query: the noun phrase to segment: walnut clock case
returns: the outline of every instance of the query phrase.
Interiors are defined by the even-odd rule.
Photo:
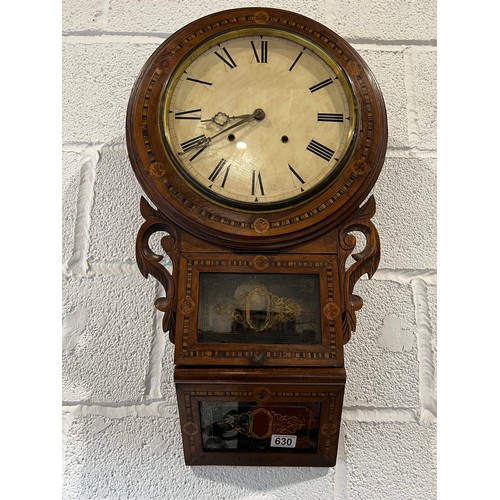
[[[381,91],[367,65],[345,40],[318,22],[288,11],[263,8],[242,8],[212,14],[189,24],[168,38],[146,62],[132,91],[127,112],[127,146],[134,173],[153,206],[143,197],[139,206],[145,221],[137,234],[136,251],[138,266],[144,276],[153,275],[166,291],[154,304],[163,314],[163,328],[175,345],[175,379],[186,464],[335,466],[345,381],[343,348],[356,326],[356,314],[363,300],[352,292],[356,282],[365,272],[370,278],[378,266],[380,254],[378,232],[371,221],[376,205],[370,193],[383,165],[387,143],[386,113]],[[167,233],[160,244],[172,262],[170,269],[150,247],[149,239],[157,232]],[[365,234],[365,248],[356,254],[354,230]]]

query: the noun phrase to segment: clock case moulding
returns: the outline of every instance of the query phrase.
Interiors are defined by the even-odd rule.
[[[245,8],[216,13],[189,24],[167,39],[146,62],[132,90],[127,113],[127,146],[133,170],[151,204],[143,197],[140,203],[140,211],[145,221],[139,229],[136,242],[137,264],[144,277],[152,276],[160,282],[165,293],[153,303],[163,313],[162,327],[175,345],[175,375],[186,464],[291,465],[327,466],[335,464],[345,378],[343,347],[356,327],[356,313],[364,302],[352,290],[363,273],[371,277],[378,267],[380,256],[379,235],[371,220],[375,212],[375,199],[370,193],[383,165],[387,143],[387,125],[385,107],[381,92],[370,70],[352,47],[340,37],[319,23],[300,15],[277,9]],[[357,108],[357,127],[354,146],[342,171],[325,189],[299,205],[275,211],[244,211],[217,203],[193,190],[177,172],[163,144],[159,122],[161,94],[170,73],[191,50],[209,38],[228,29],[262,26],[290,30],[313,40],[338,60],[345,72],[353,89]],[[222,274],[234,270],[252,275],[296,272],[308,259],[324,271],[322,283],[331,283],[331,292],[325,284],[321,297],[322,333],[319,347],[249,343],[240,345],[196,344],[196,327],[198,282],[193,286],[192,276],[199,276],[200,269]],[[198,406],[201,400],[213,401],[252,401],[261,420],[278,401],[321,401],[317,448],[314,453],[283,453],[279,450],[236,452],[206,451],[202,442]],[[151,249],[150,240],[157,233],[167,233],[159,240],[172,265],[165,266],[164,257]],[[357,239],[353,232],[364,234],[365,246],[354,254]]]

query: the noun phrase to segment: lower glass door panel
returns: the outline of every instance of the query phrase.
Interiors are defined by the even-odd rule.
[[[264,405],[248,402],[200,401],[200,410],[203,447],[204,451],[232,451],[230,450],[286,453],[303,452],[317,452],[320,412],[321,407],[319,403],[296,404],[292,403],[275,403]]]
[[[174,372],[177,394],[185,460],[187,465],[214,465],[331,466],[335,465],[341,417],[345,380],[344,368],[315,369],[271,367],[267,368],[176,367]]]

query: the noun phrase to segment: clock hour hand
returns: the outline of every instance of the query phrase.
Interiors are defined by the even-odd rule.
[[[261,109],[257,107],[252,114],[242,115],[241,120],[230,126],[222,130],[208,138],[207,139],[211,140],[221,135],[230,130],[239,126],[244,123],[251,121],[253,119],[260,121],[264,119],[266,113]]]
[[[209,119],[205,119],[200,121],[203,122],[212,122],[219,126],[225,126],[230,120],[239,119],[250,117],[252,117],[252,114],[246,114],[242,115],[230,116],[228,114],[218,111],[214,116]]]
[[[244,115],[240,115],[244,117],[237,122],[209,137],[201,137],[199,140],[190,142],[189,146],[182,151],[177,154],[182,155],[193,149],[201,148],[205,149],[210,143],[213,139],[225,133],[226,132],[235,128],[254,119],[261,122],[265,117],[265,112],[260,108],[256,108],[252,114]]]

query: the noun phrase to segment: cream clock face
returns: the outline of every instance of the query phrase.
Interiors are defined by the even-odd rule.
[[[330,56],[307,40],[284,31],[258,28],[234,31],[212,40],[199,47],[178,66],[166,86],[162,103],[162,127],[165,145],[179,172],[198,192],[222,204],[250,210],[279,209],[297,204],[323,189],[341,171],[350,152],[356,129],[356,113],[353,95],[346,76]]]

